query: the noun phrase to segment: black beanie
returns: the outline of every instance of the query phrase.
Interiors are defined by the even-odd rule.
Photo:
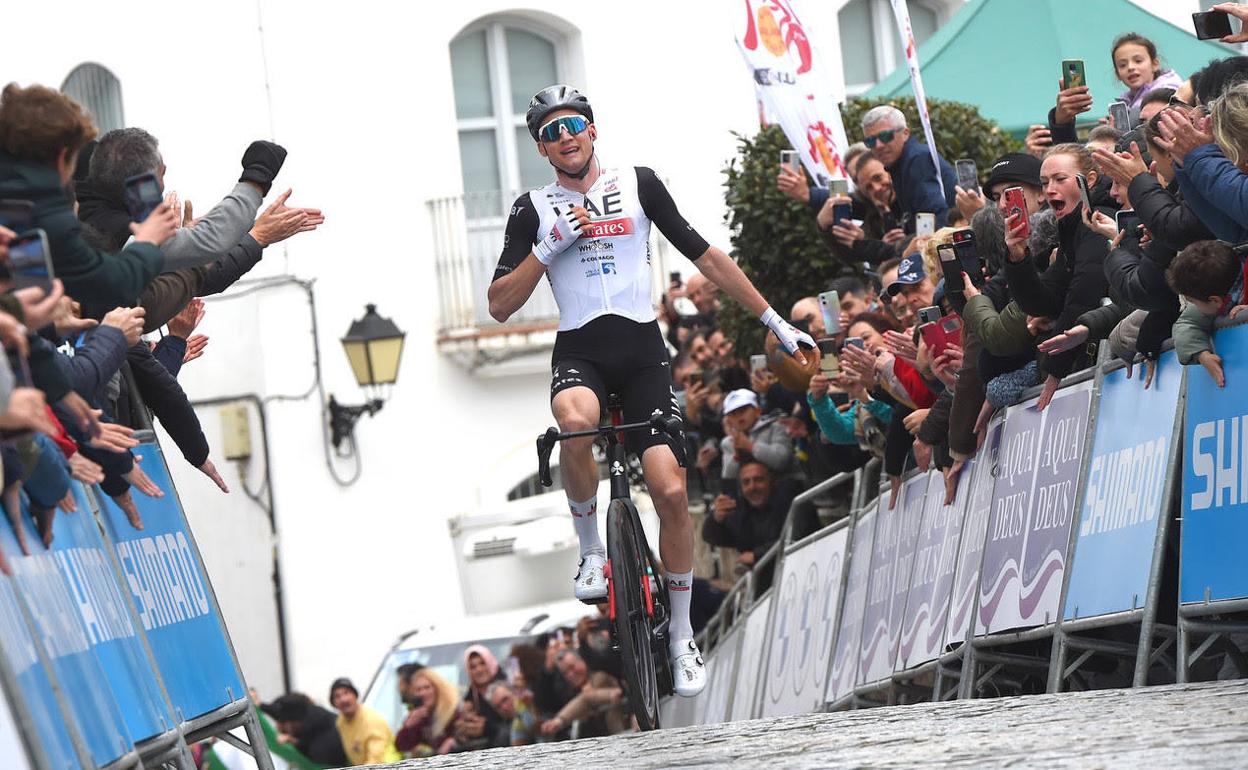
[[[354,694],[357,699],[359,698],[359,692],[349,678],[341,677],[332,682],[329,694],[329,700],[332,705],[334,692],[339,689],[348,689]]]

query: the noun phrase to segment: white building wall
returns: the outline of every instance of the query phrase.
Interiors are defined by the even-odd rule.
[[[253,459],[246,468],[221,458],[217,408],[200,409],[216,462],[235,491],[224,497],[167,443],[176,481],[199,538],[248,680],[269,698],[281,689],[270,548],[280,555],[293,685],[320,699],[332,678],[347,674],[363,685],[393,638],[409,627],[463,613],[446,518],[499,503],[505,490],[533,469],[521,459],[550,418],[546,408],[547,378],[537,365],[527,373],[489,379],[470,374],[438,353],[434,338],[437,301],[426,199],[461,192],[448,44],[465,25],[490,13],[559,14],[573,35],[571,69],[593,101],[599,130],[598,152],[609,164],[650,164],[667,180],[686,217],[714,243],[726,247],[721,167],[736,153],[732,132],[752,133],[757,127],[753,89],[732,35],[741,4],[703,1],[660,4],[571,4],[524,11],[499,0],[462,0],[456,3],[299,3],[292,0],[225,0],[205,6],[137,0],[124,6],[97,2],[15,3],[5,10],[6,29],[42,32],[8,35],[0,57],[6,79],[57,86],[75,64],[95,60],[121,79],[127,124],[147,128],[160,139],[169,170],[167,184],[204,211],[235,183],[242,151],[252,139],[273,137],[290,151],[277,188],[294,187],[293,203],[323,207],[329,220],[320,230],[272,249],[250,278],[289,274],[314,281],[324,389],[348,404],[362,400],[336,340],[369,301],[409,333],[399,382],[383,411],[356,428],[364,467],[358,484],[340,488],[326,469],[320,395],[266,402],[278,540],[269,542],[267,514],[240,490],[240,469],[254,491],[263,478],[260,428],[252,410]],[[301,290],[283,285],[241,298],[211,301],[202,331],[213,338],[203,359],[188,366],[181,381],[194,400],[253,393],[261,398],[307,393],[314,377],[309,306]],[[797,1],[833,78],[841,79],[835,3]],[[1142,2],[1158,13],[1180,3]],[[350,476],[352,463],[335,461],[339,475]]]

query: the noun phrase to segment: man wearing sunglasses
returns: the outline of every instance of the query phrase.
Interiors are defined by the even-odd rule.
[[[680,419],[680,408],[672,387],[669,358],[654,313],[649,235],[652,224],[719,289],[754,312],[796,359],[805,360],[798,343],[813,347],[814,341],[775,312],[726,253],[708,244],[684,219],[654,171],[644,167],[603,167],[593,150],[597,131],[588,99],[570,86],[557,85],[541,90],[531,101],[525,119],[538,153],[552,165],[556,181],[516,199],[505,232],[503,249],[488,295],[491,316],[502,323],[527,301],[543,274],[550,282],[561,316],[552,358],[551,409],[562,432],[596,428],[608,393],[620,394],[625,422],[642,421],[658,410]],[[669,630],[671,660],[678,695],[694,696],[704,688],[707,674],[689,620],[693,559],[693,532],[688,510],[682,439],[670,445],[660,431],[649,435],[628,434],[626,447],[641,458],[646,483],[660,519],[660,555],[666,571],[672,615]],[[581,548],[580,570],[574,582],[576,598],[589,602],[605,601],[605,548],[599,537],[596,515],[599,478],[589,439],[565,441],[561,448],[561,473]]]
[[[903,112],[889,105],[880,105],[869,110],[861,120],[865,144],[884,165],[891,176],[896,196],[895,209],[909,234],[913,234],[917,213],[934,213],[937,228],[945,226],[949,209],[954,206],[956,174],[950,163],[938,155],[942,177],[938,180],[929,149],[912,137]]]

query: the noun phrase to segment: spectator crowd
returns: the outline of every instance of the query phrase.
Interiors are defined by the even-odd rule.
[[[315,228],[325,220],[319,209],[289,206],[289,189],[264,206],[287,152],[272,141],[255,141],[244,149],[237,183],[232,172],[222,182],[231,192],[196,218],[190,202],[163,188],[166,166],[157,138],[140,128],[117,129],[98,137],[90,115],[74,100],[47,86],[8,84],[0,95],[0,345],[0,464],[4,470],[0,502],[23,551],[29,553],[29,537],[20,520],[26,507],[44,544],[51,544],[56,511],[76,512],[70,479],[99,485],[138,530],[144,527],[134,495],[163,496],[132,452],[153,417],[164,427],[185,459],[227,493],[228,486],[212,462],[203,429],[179,380],[185,365],[204,356],[208,337],[194,332],[205,316],[203,297],[223,292],[260,262],[266,247]],[[11,571],[0,555],[0,570]]]
[[[1131,32],[1114,40],[1107,63],[1122,83],[1128,126],[1106,116],[1082,137],[1076,119],[1108,104],[1081,82],[1064,82],[1055,94],[1017,94],[1034,101],[1038,121],[1027,133],[1024,151],[1005,154],[972,181],[915,139],[902,111],[883,104],[864,113],[861,140],[845,151],[849,193],[809,185],[804,174],[780,165],[775,182],[784,194],[806,205],[843,270],[826,281],[837,307],[809,295],[792,304],[789,319],[821,343],[802,365],[769,337],[765,351],[742,351],[719,324],[718,289],[699,273],[683,285],[675,276],[661,303],[676,393],[685,420],[691,496],[703,547],[694,588],[694,627],[702,627],[736,577],[756,566],[790,526],[798,537],[849,513],[850,485],[835,486],[789,514],[798,494],[840,473],[877,468],[895,492],[908,468],[940,469],[952,501],[960,471],[982,444],[990,416],[1039,386],[1038,410],[1046,408],[1064,377],[1095,362],[1099,345],[1130,366],[1142,364],[1141,387],[1149,387],[1163,349],[1225,387],[1223,362],[1211,340],[1214,327],[1244,311],[1248,236],[1248,56],[1229,56],[1185,75],[1167,68],[1154,42]],[[180,380],[184,366],[205,354],[203,297],[223,292],[261,261],[265,248],[322,224],[319,209],[291,206],[289,189],[265,204],[287,153],[271,141],[254,141],[241,154],[241,173],[228,194],[200,216],[163,185],[167,165],[156,137],[137,127],[97,134],[85,109],[53,88],[9,84],[0,95],[0,404],[1,505],[25,551],[24,505],[48,544],[56,511],[75,512],[70,479],[97,485],[142,529],[133,495],[162,495],[135,458],[136,428],[158,419],[187,461],[228,493]],[[322,766],[343,766],[620,732],[632,726],[620,666],[603,613],[511,648],[504,662],[479,643],[463,651],[464,691],[433,668],[410,662],[395,672],[406,715],[395,725],[364,704],[351,680],[334,681],[325,707],[296,692],[263,705],[276,724],[279,739]],[[158,198],[143,203],[142,181],[155,180]],[[1246,20],[1248,6],[1225,4],[1215,8]]]
[[[1082,136],[1076,120],[1099,104],[1084,82],[1063,82],[1055,94],[1034,94],[1038,122],[1027,131],[1024,151],[1007,153],[971,180],[942,157],[935,163],[900,111],[886,104],[868,110],[859,125],[863,139],[845,152],[849,194],[810,185],[803,174],[781,164],[775,181],[782,193],[806,205],[843,270],[827,279],[838,306],[825,308],[816,294],[794,302],[789,321],[821,343],[804,364],[787,355],[769,333],[765,351],[742,351],[720,325],[718,289],[699,273],[683,284],[675,274],[660,303],[675,389],[685,422],[691,506],[703,546],[694,583],[693,626],[700,630],[737,577],[756,566],[790,527],[797,538],[848,514],[851,484],[826,489],[807,506],[792,506],[797,495],[841,473],[867,468],[863,483],[890,482],[892,501],[908,469],[940,469],[952,502],[961,470],[982,445],[991,415],[1039,388],[1037,409],[1046,409],[1063,378],[1094,363],[1101,345],[1130,367],[1141,366],[1140,387],[1150,387],[1160,353],[1173,346],[1180,362],[1225,385],[1222,361],[1210,340],[1218,321],[1237,317],[1246,305],[1244,247],[1248,241],[1248,56],[1219,59],[1186,76],[1167,68],[1153,41],[1129,32],[1115,39],[1107,62],[1123,85],[1128,126],[1105,114]],[[400,724],[390,725],[362,705],[350,681],[334,682],[329,701],[340,713],[280,726],[311,755],[320,740],[330,748],[321,763],[363,763],[630,730],[626,691],[605,619],[598,615],[573,628],[513,647],[502,665],[484,645],[464,651],[466,694],[432,669],[413,663],[398,670],[399,695],[409,710]],[[1248,6],[1229,4],[1215,7],[1248,20]],[[283,696],[315,709],[306,696]]]

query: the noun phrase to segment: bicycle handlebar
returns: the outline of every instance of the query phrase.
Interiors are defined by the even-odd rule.
[[[554,484],[550,474],[549,460],[555,444],[564,440],[577,438],[606,436],[613,433],[621,433],[644,429],[653,429],[661,432],[676,441],[682,426],[680,418],[665,415],[657,410],[648,420],[639,422],[617,425],[609,425],[587,430],[561,433],[553,426],[537,437],[536,443],[539,465],[539,481],[543,487],[550,487]]]

